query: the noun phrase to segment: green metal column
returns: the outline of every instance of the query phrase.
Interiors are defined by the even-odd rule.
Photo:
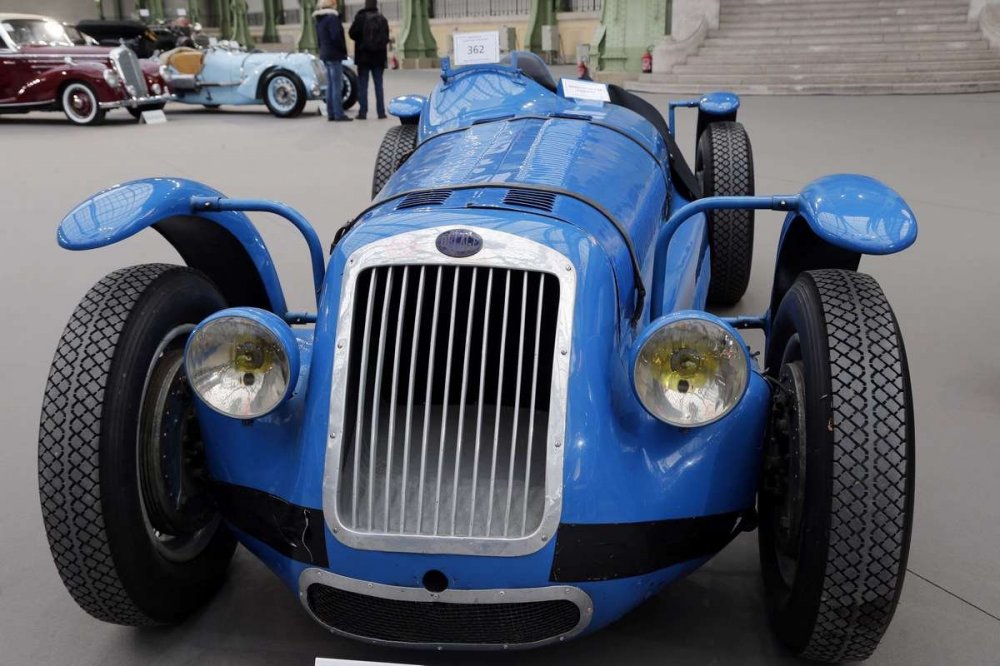
[[[600,71],[627,74],[637,74],[641,72],[641,57],[670,32],[670,18],[672,11],[672,0],[604,0],[601,28],[603,35],[598,47]]]
[[[188,12],[187,16],[192,23],[200,22],[200,0],[188,0]]]
[[[437,67],[438,47],[430,27],[430,5],[432,0],[402,0],[403,21],[400,35],[397,41],[397,46],[401,59],[401,67],[408,68]]]
[[[106,19],[103,7],[103,3],[102,0],[94,0],[98,11],[98,17],[101,21]]]
[[[231,14],[230,21],[232,28],[233,34],[232,38],[248,50],[253,48],[254,44],[249,29],[247,21],[247,15],[248,9],[246,0],[230,0],[230,10]]]
[[[163,0],[149,0],[148,5],[152,19],[157,20],[161,20],[165,17]]]
[[[542,26],[547,25],[556,25],[557,0],[532,0],[529,14],[527,48],[532,51],[540,54],[542,50]]]
[[[301,33],[298,45],[298,50],[314,53],[318,52],[318,44],[315,26],[315,22],[312,15],[316,8],[316,0],[300,0],[300,9]]]
[[[212,0],[214,4],[215,14],[218,18],[218,26],[220,39],[227,40],[232,37],[232,29],[230,21],[229,5],[228,0]]]
[[[276,43],[280,41],[276,23],[277,13],[280,9],[281,0],[263,0],[264,18],[263,34],[261,40],[264,43]]]

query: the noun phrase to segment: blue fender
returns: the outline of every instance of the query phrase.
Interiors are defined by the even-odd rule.
[[[824,268],[843,268],[856,271],[862,254],[885,255],[899,252],[913,245],[917,236],[916,215],[899,194],[878,180],[862,175],[841,174],[823,177],[808,184],[797,197],[796,205],[786,217],[779,244],[770,312],[775,312],[784,294],[802,271]]]
[[[193,196],[220,197],[221,193],[200,183],[176,178],[155,178],[134,181],[114,186],[87,199],[72,210],[61,222],[57,234],[58,245],[68,250],[87,250],[107,246],[126,239],[151,226],[171,243],[188,265],[205,273],[219,287],[230,306],[251,306],[269,310],[281,316],[288,311],[274,264],[262,239],[246,215],[239,212],[192,211],[191,200]]]
[[[392,115],[400,119],[402,124],[416,124],[419,120],[420,116],[428,101],[426,97],[418,95],[404,95],[393,98],[388,105],[388,112]]]

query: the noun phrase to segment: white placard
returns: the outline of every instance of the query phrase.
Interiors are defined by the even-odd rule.
[[[561,82],[563,94],[566,98],[594,101],[610,102],[610,98],[607,85],[599,82],[563,78]]]
[[[491,32],[459,33],[453,33],[454,54],[454,61],[456,66],[497,63],[500,59],[499,38],[499,31],[489,31]]]
[[[186,17],[188,12],[186,8],[177,8],[176,12],[178,17]]]
[[[141,114],[141,122],[149,125],[167,123],[167,117],[162,109],[154,110],[143,111]]]
[[[322,657],[316,657],[316,666],[407,666],[407,664],[394,662],[390,663],[385,661],[356,661],[352,659],[326,659]],[[410,666],[415,666],[411,664]]]
[[[147,9],[139,9],[138,11],[138,15],[142,18],[149,18],[150,16],[150,11]]]

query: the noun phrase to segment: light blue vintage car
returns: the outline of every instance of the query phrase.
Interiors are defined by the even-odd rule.
[[[307,101],[323,99],[327,82],[324,67],[316,57],[306,53],[251,53],[238,48],[221,45],[204,50],[180,48],[166,52],[160,56],[163,76],[178,102],[201,105],[213,109],[223,105],[244,105],[265,104],[273,115],[283,118],[295,117],[301,113]],[[357,97],[357,75],[351,68],[344,67],[344,107],[349,108],[355,104]]]

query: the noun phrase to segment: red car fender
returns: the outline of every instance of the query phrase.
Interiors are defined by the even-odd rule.
[[[104,78],[104,73],[108,68],[100,63],[81,63],[66,64],[55,67],[42,73],[26,85],[18,92],[17,101],[27,103],[53,99],[58,104],[61,89],[66,84],[73,81],[79,81],[91,86],[100,103],[119,101],[126,99],[125,91],[120,87],[111,88]]]
[[[159,59],[151,58],[149,59],[143,59],[139,61],[141,67],[146,79],[147,85],[151,90],[154,83],[159,84],[165,93],[168,89],[160,71],[160,64]]]

